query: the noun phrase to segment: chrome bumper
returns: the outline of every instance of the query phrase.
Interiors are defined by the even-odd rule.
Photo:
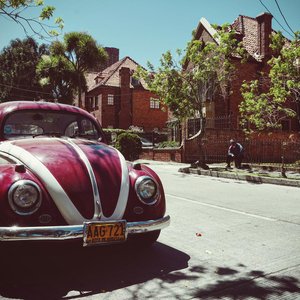
[[[83,232],[84,224],[80,225],[60,226],[38,227],[0,227],[0,241],[18,241],[39,240],[43,241],[50,240],[69,240],[83,238]],[[160,219],[147,221],[135,222],[127,222],[126,228],[127,234],[135,234],[153,231],[162,229],[166,227],[170,224],[170,216],[166,216]]]

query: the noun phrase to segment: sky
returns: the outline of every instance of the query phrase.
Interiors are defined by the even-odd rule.
[[[146,68],[148,60],[157,67],[162,54],[169,50],[173,53],[178,49],[184,49],[191,36],[192,31],[197,28],[199,22],[202,17],[206,18],[211,24],[217,24],[232,23],[240,15],[255,17],[268,10],[274,16],[272,24],[273,29],[282,31],[286,37],[291,38],[282,28],[290,32],[288,25],[295,31],[300,31],[300,0],[276,0],[287,22],[287,25],[278,8],[275,0],[44,0],[45,4],[56,6],[54,17],[63,17],[65,25],[63,32],[80,31],[89,33],[102,47],[115,47],[120,49],[120,59],[127,55]],[[25,38],[25,33],[21,27],[0,14],[0,50],[7,46],[12,39],[19,38]],[[37,17],[37,11],[28,9],[27,14],[31,17]],[[37,39],[39,43],[44,42]]]

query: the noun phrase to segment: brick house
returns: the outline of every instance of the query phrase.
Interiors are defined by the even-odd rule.
[[[240,116],[238,107],[242,100],[240,88],[244,80],[248,81],[258,79],[263,89],[264,82],[266,81],[266,77],[261,75],[263,73],[269,73],[269,67],[267,63],[272,54],[270,47],[271,38],[270,37],[273,32],[272,27],[272,15],[268,13],[264,13],[254,18],[240,15],[231,25],[231,29],[235,31],[237,40],[242,41],[245,48],[249,56],[248,62],[242,64],[239,58],[233,57],[232,60],[236,67],[236,75],[231,84],[231,93],[226,100],[222,99],[216,95],[211,101],[207,101],[206,107],[207,115],[207,128],[219,128],[240,129]],[[216,42],[214,36],[218,33],[209,23],[206,19],[202,18],[196,30],[195,38],[207,42]],[[287,131],[299,131],[299,125],[296,119],[287,119],[282,122],[282,130]],[[189,136],[193,134],[197,127],[194,123],[198,121],[191,120],[189,126]],[[295,103],[290,103],[290,106],[296,110]]]
[[[231,93],[225,100],[220,97],[215,96],[206,103],[206,112],[207,118],[206,141],[225,141],[231,138],[244,139],[244,135],[241,129],[240,124],[239,104],[241,103],[242,97],[240,89],[243,81],[259,80],[262,91],[267,83],[266,76],[261,73],[269,73],[269,67],[267,63],[272,54],[270,46],[271,39],[271,35],[275,32],[272,28],[272,15],[268,13],[263,13],[254,18],[241,15],[231,24],[231,29],[235,31],[237,40],[242,41],[245,49],[249,55],[248,61],[242,64],[240,58],[232,57],[232,61],[236,67],[236,74],[231,83]],[[295,119],[287,119],[282,121],[282,130],[275,131],[272,135],[261,134],[259,138],[261,140],[266,138],[285,140],[291,133],[295,133],[299,131],[299,122]],[[207,42],[217,42],[215,38],[217,32],[209,23],[205,18],[201,18],[195,33],[195,38]],[[189,137],[195,134],[199,128],[199,120],[195,119],[190,119],[183,127],[183,137]],[[185,161],[192,161],[196,159],[195,153],[197,152],[193,141],[188,141],[184,147],[184,153]],[[214,148],[222,148],[221,152],[225,153],[226,149],[220,144]],[[290,102],[290,107],[296,110],[296,103]],[[216,149],[210,149],[209,152],[214,152]]]
[[[86,75],[88,86],[88,90],[84,96],[84,108],[93,114],[97,118],[104,128],[116,128],[127,129],[131,126],[142,128],[145,132],[154,130],[161,131],[165,128],[168,116],[167,108],[162,105],[156,95],[147,90],[145,84],[133,78],[133,74],[139,64],[128,56],[120,60],[116,59],[116,55],[115,48],[110,48],[114,50],[115,60],[111,65],[99,72],[91,72]]]

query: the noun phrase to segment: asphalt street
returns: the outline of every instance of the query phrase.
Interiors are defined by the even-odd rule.
[[[179,164],[151,162],[150,166],[159,174],[163,182],[167,198],[167,213],[171,215],[171,225],[163,231],[157,243],[150,249],[143,251],[122,246],[83,249],[78,245],[39,245],[35,247],[14,247],[7,253],[1,255],[0,282],[0,299],[185,299],[300,299],[300,209],[299,188],[279,186],[267,184],[255,184],[242,181],[178,173]]]

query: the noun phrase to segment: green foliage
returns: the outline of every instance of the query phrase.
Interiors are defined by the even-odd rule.
[[[45,5],[43,0],[0,0],[0,16],[4,16],[9,20],[13,21],[18,24],[22,27],[27,36],[29,36],[33,34],[38,36],[40,38],[45,39],[57,36],[64,26],[63,19],[59,17],[55,19],[54,25],[47,25],[44,21],[52,18],[55,10],[54,6]],[[40,9],[38,16],[33,17],[29,17],[27,13],[28,9],[35,11],[38,9]]]
[[[160,143],[159,142],[158,148],[175,148],[179,147],[179,143],[175,141],[165,141]]]
[[[18,39],[11,41],[10,45],[3,49],[0,54],[0,101],[17,100],[37,100],[41,98],[49,97],[50,94],[48,90],[40,87],[36,70],[38,63],[42,56],[48,53],[47,47],[44,45],[39,46],[33,38],[27,38],[23,40]]]
[[[121,133],[117,138],[115,147],[123,154],[126,160],[132,161],[139,158],[138,157],[142,150],[142,144],[140,139],[138,135],[130,133]]]
[[[287,43],[282,34],[279,32],[272,37],[271,48],[274,54],[268,63],[270,66],[270,71],[267,79],[269,86],[267,90],[263,91],[257,80],[248,82],[244,82],[241,89],[243,100],[240,105],[241,121],[242,126],[245,126],[245,132],[249,132],[248,125],[253,129],[257,130],[261,130],[281,128],[281,121],[287,118],[292,118],[296,116],[297,112],[290,108],[288,104],[288,100],[295,101],[299,106],[300,98],[300,51],[298,35],[291,43]],[[300,117],[298,110],[298,119]]]
[[[54,97],[58,102],[68,104],[72,104],[76,91],[77,78],[75,76],[71,63],[62,56],[43,55],[37,66],[37,72],[40,78],[41,78],[39,82],[41,86],[46,87],[50,90]]]
[[[103,48],[96,43],[96,42],[89,34],[81,32],[71,32],[64,35],[64,40],[53,42],[50,47],[50,55],[47,57],[43,57],[38,67],[38,71],[42,78],[41,82],[51,87],[53,94],[63,102],[70,102],[73,96],[76,89],[79,97],[79,104],[81,107],[81,93],[86,91],[86,82],[84,74],[89,69],[102,64],[107,58],[107,54]]]
[[[240,51],[239,45],[234,37],[234,34],[226,25],[219,30],[214,42],[205,42],[194,39],[188,43],[183,56],[181,50],[177,51],[178,58],[177,61],[169,51],[162,55],[159,68],[156,71],[151,64],[148,64],[149,72],[139,67],[136,77],[144,79],[150,90],[158,95],[163,102],[167,105],[174,115],[180,120],[195,116],[205,119],[203,112],[203,107],[205,107],[205,102],[213,95],[220,94],[224,97],[228,96],[230,85],[235,69],[230,59],[234,53],[237,57]]]
[[[222,27],[217,29],[216,34],[213,41],[204,43],[203,41],[195,39],[195,32],[193,38],[187,45],[185,51],[177,50],[178,59],[174,58],[170,51],[163,54],[160,61],[160,65],[156,71],[151,64],[148,64],[150,71],[140,68],[137,71],[136,77],[141,78],[145,81],[151,91],[157,94],[162,101],[167,105],[174,115],[179,121],[183,121],[188,118],[193,117],[200,118],[200,122],[199,131],[192,137],[188,139],[197,139],[199,161],[197,165],[207,167],[204,162],[205,158],[201,140],[205,132],[206,118],[205,110],[207,101],[212,101],[221,96],[226,99],[230,93],[230,82],[234,78],[235,68],[231,58],[234,56],[241,59],[244,52],[235,38],[235,34],[226,24]]]

